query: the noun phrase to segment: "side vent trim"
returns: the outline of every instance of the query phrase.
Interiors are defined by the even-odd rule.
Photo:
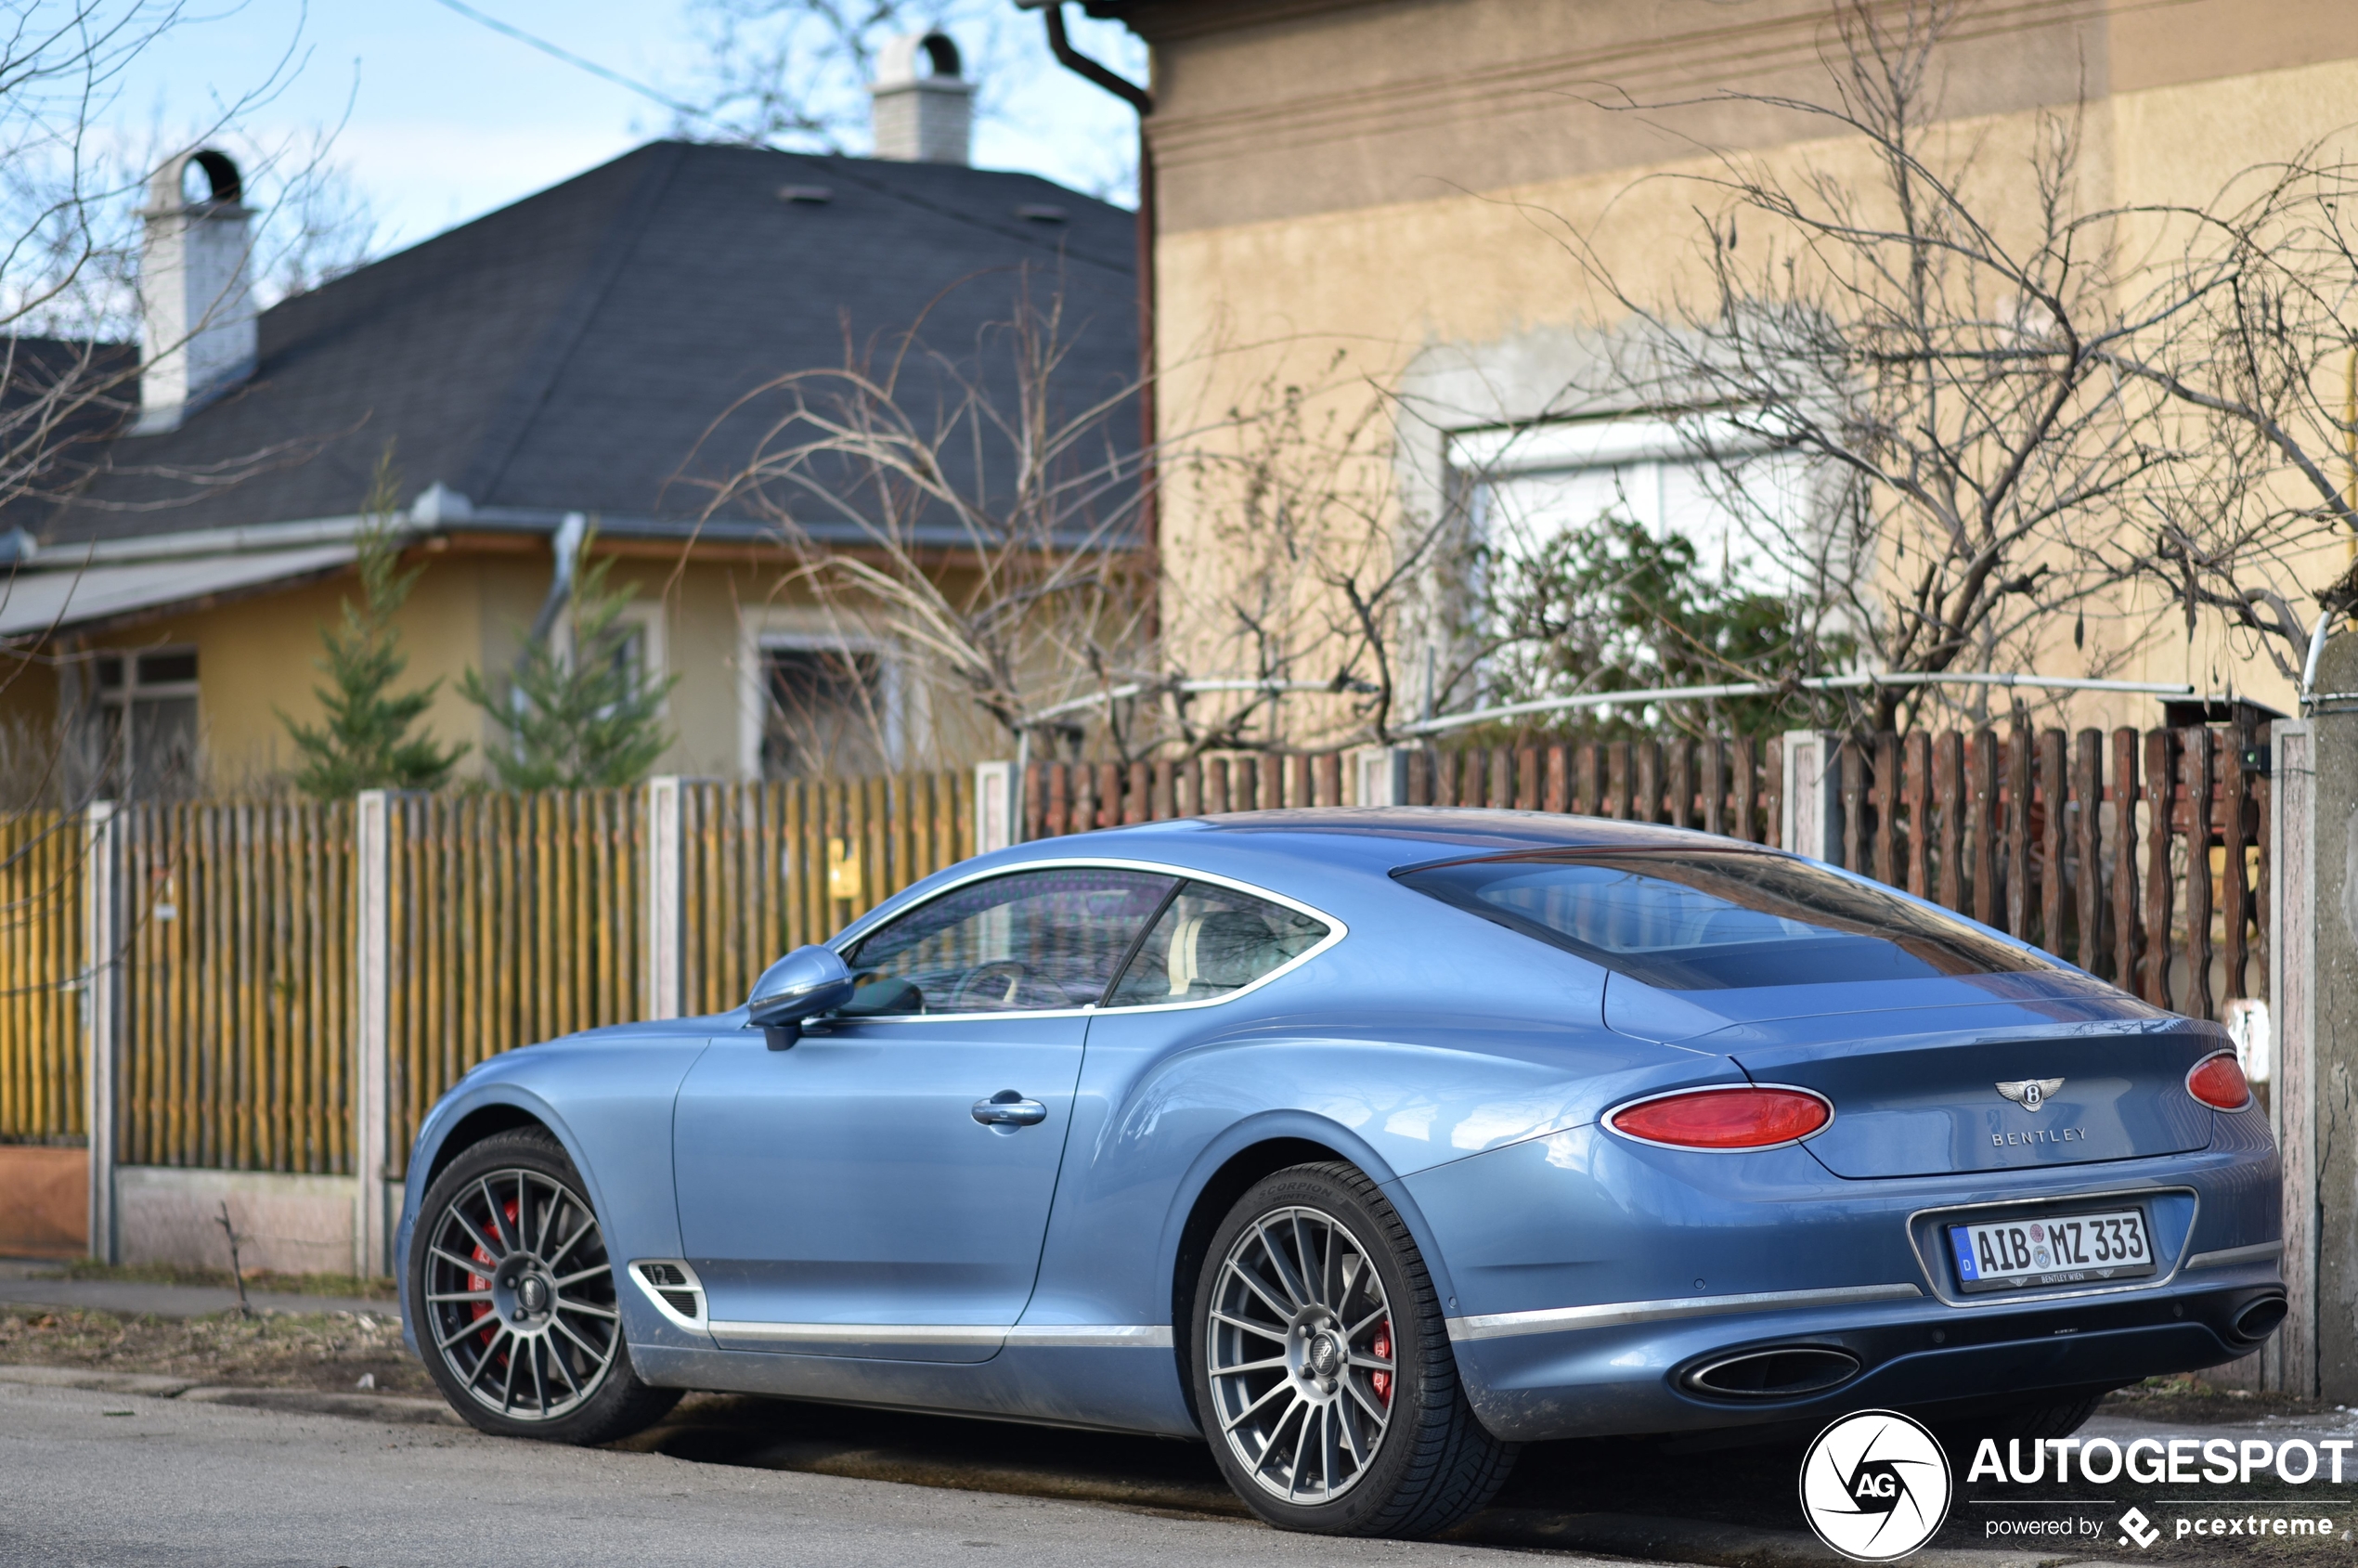
[[[707,1334],[709,1329],[706,1294],[693,1267],[681,1260],[635,1260],[628,1268],[628,1276],[661,1315],[674,1326],[694,1334]]]

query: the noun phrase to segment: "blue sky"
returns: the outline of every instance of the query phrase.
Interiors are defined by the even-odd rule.
[[[137,62],[105,111],[105,129],[137,143],[213,122],[221,108],[265,84],[292,46],[297,61],[282,87],[243,119],[263,144],[302,139],[315,127],[341,125],[328,157],[365,197],[380,223],[377,250],[398,249],[594,165],[668,130],[672,117],[658,105],[501,35],[430,0],[249,0],[199,13]],[[1008,5],[990,21],[1004,63],[992,88],[1004,111],[977,128],[976,162],[1030,171],[1084,188],[1103,188],[1125,162],[1136,122],[1125,105],[1056,67],[1038,40],[1041,19]],[[702,57],[686,0],[472,0],[477,8],[641,82],[675,91],[689,83]],[[1088,22],[1072,9],[1076,41],[1137,76],[1143,70],[1143,51],[1116,28]],[[962,37],[971,59],[993,41]]]

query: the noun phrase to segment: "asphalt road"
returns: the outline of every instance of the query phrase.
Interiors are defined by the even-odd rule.
[[[610,1563],[693,1563],[702,1568],[933,1564],[1174,1568],[1382,1563],[1406,1568],[1507,1562],[1509,1553],[1482,1547],[1333,1540],[1284,1535],[1251,1524],[1128,1509],[686,1460],[657,1453],[581,1450],[493,1440],[464,1432],[52,1388],[0,1384],[0,1565],[254,1565],[558,1568]]]

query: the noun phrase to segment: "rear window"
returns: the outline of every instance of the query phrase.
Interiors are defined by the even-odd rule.
[[[1692,991],[2054,970],[2054,965],[1954,918],[1802,862],[1754,851],[1683,849],[1638,851],[1543,851],[1416,867],[1393,875],[1414,889],[1660,989]]]

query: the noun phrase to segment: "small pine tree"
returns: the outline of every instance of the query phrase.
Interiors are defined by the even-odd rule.
[[[361,600],[343,599],[341,624],[319,628],[326,655],[316,662],[330,684],[314,688],[327,719],[320,728],[299,723],[280,710],[279,715],[304,760],[293,778],[298,789],[317,798],[339,798],[368,788],[431,789],[442,785],[468,747],[464,743],[445,746],[429,735],[409,733],[434,700],[441,680],[396,695],[391,689],[408,667],[394,620],[423,568],[400,569],[391,517],[397,504],[399,477],[389,445],[377,463],[356,542]]]
[[[623,786],[639,783],[671,742],[662,723],[662,706],[676,679],[654,680],[629,654],[629,628],[619,618],[636,592],[634,586],[607,587],[611,558],[584,564],[577,572],[564,613],[571,648],[560,651],[552,637],[530,641],[514,676],[495,692],[473,667],[464,672],[460,689],[506,738],[506,746],[487,748],[486,755],[503,786],[520,790]],[[579,547],[586,560],[589,539]]]

